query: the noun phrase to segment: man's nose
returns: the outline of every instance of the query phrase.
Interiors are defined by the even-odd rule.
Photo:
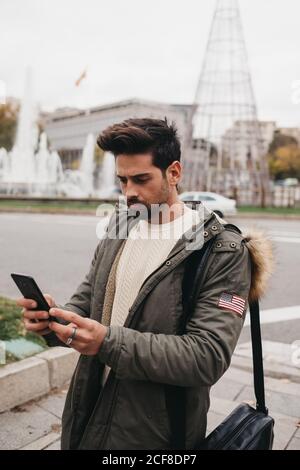
[[[137,199],[138,197],[138,192],[135,187],[135,186],[131,184],[127,184],[125,192],[125,196],[129,199]]]

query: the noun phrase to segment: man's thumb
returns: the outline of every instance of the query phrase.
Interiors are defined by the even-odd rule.
[[[46,299],[48,304],[50,307],[54,307],[55,306],[55,302],[52,296],[48,294],[43,294],[45,298]]]

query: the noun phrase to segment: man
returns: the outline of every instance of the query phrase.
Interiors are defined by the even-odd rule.
[[[62,419],[62,449],[169,449],[171,440],[171,428],[166,403],[166,385],[186,386],[186,449],[195,449],[205,436],[210,387],[217,382],[227,369],[244,323],[248,303],[262,294],[268,273],[268,242],[262,237],[247,237],[225,229],[226,222],[202,206],[200,211],[191,210],[180,201],[177,190],[182,175],[180,144],[175,127],[165,120],[145,119],[131,119],[105,129],[98,139],[98,145],[104,150],[114,152],[116,163],[116,170],[129,210],[117,208],[110,220],[105,236],[97,246],[88,274],[65,306],[56,306],[53,298],[47,295],[50,311],[59,321],[48,322],[47,313],[29,310],[33,306],[30,300],[20,299],[18,303],[23,306],[24,320],[27,329],[43,335],[50,346],[62,345],[74,348],[81,354],[69,388]],[[214,238],[212,250],[204,268],[204,280],[184,334],[177,334],[183,314],[182,289],[184,273],[194,249]],[[123,230],[124,221],[129,224],[125,237],[115,236]],[[43,320],[36,324],[35,319]]]

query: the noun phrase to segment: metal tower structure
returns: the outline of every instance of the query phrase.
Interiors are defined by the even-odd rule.
[[[269,187],[269,175],[260,125],[258,119],[256,106],[239,8],[237,0],[217,0],[201,73],[194,100],[194,114],[190,123],[189,140],[188,149],[185,153],[185,161],[186,178],[184,184],[186,189],[197,190],[216,191],[235,195],[241,189],[248,191],[251,195],[250,199],[252,203],[264,205]]]

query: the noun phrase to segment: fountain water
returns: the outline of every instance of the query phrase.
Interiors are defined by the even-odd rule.
[[[25,86],[18,122],[16,140],[11,153],[4,149],[0,149],[0,193],[11,194],[23,194],[37,196],[51,196],[88,197],[95,196],[108,198],[116,194],[115,177],[115,165],[114,156],[109,152],[105,152],[99,191],[94,190],[94,160],[95,140],[93,135],[89,133],[82,155],[79,170],[63,170],[61,159],[56,151],[49,151],[47,144],[47,137],[45,133],[41,134],[38,143],[38,128],[36,124],[37,115],[32,96],[32,84],[31,73],[28,68],[26,75]]]
[[[82,186],[86,192],[90,195],[92,195],[94,190],[93,178],[94,174],[94,162],[95,142],[93,134],[88,134],[86,144],[83,150],[83,153],[79,171],[81,172],[82,176]]]
[[[34,151],[36,147],[38,135],[38,129],[36,123],[36,110],[32,103],[32,87],[31,72],[28,68],[26,75],[24,95],[21,106],[17,129],[16,140],[11,152],[7,153],[4,149],[1,149],[1,153],[2,167],[1,178],[6,192],[15,192],[19,191],[24,192],[28,191],[35,179],[35,174]]]
[[[65,176],[65,181],[60,187],[61,193],[68,196],[77,197],[89,197],[94,195],[94,186],[93,182],[94,170],[94,157],[95,143],[93,134],[89,134],[87,137],[87,141],[83,150],[81,162],[78,170],[66,170],[64,174]]]
[[[7,180],[14,183],[29,184],[34,182],[35,178],[35,171],[34,152],[37,144],[38,134],[38,129],[36,123],[37,114],[35,106],[33,105],[32,92],[32,77],[31,70],[28,68],[26,75],[24,94],[21,106],[17,129],[16,141],[10,155],[10,171],[6,176]]]
[[[19,115],[16,138],[12,151],[8,152],[4,149],[0,149],[0,192],[9,194],[46,195],[56,195],[59,190],[59,184],[63,181],[64,177],[61,161],[59,155],[55,152],[50,153],[47,147],[47,137],[45,133],[41,134],[37,153],[36,153],[38,138],[38,128],[36,122],[37,114],[36,109],[33,103],[31,70],[27,68],[25,83],[24,92]]]
[[[57,152],[50,152],[47,147],[47,135],[43,132],[40,137],[39,146],[38,151],[35,156],[35,183],[33,191],[35,195],[42,195],[46,194],[51,195],[55,195],[59,190],[59,186],[64,180],[64,174],[60,158]]]
[[[100,184],[100,188],[97,195],[101,198],[108,198],[114,195],[117,189],[115,182],[115,160],[114,155],[110,152],[105,152],[103,161]]]

